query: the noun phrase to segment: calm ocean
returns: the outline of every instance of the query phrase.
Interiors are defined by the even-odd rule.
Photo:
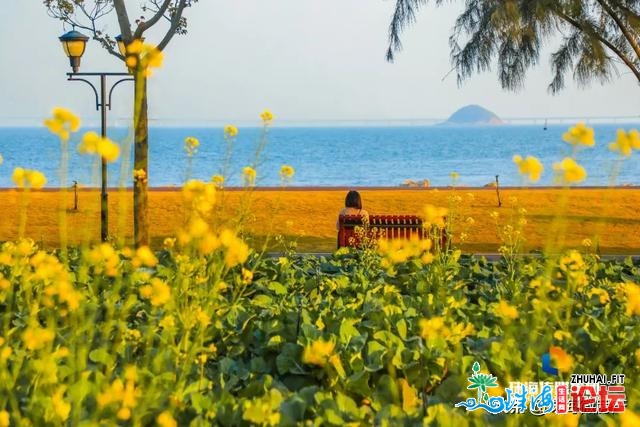
[[[257,186],[280,186],[278,172],[282,164],[292,165],[296,172],[291,186],[399,186],[406,180],[422,181],[427,178],[433,187],[451,185],[450,173],[454,171],[460,175],[458,185],[482,186],[495,180],[495,175],[499,175],[500,185],[511,186],[522,184],[512,159],[513,154],[536,156],[544,163],[545,171],[539,185],[553,185],[552,165],[570,152],[570,147],[560,139],[569,125],[551,125],[546,131],[540,126],[504,126],[453,127],[437,126],[413,127],[357,127],[271,128],[258,167]],[[150,162],[149,181],[152,186],[180,186],[187,176],[205,180],[222,171],[226,149],[221,129],[211,128],[151,128],[150,133]],[[0,187],[12,187],[11,175],[14,167],[42,170],[48,178],[48,187],[59,187],[60,144],[45,128],[0,128],[0,154],[5,159],[0,168]],[[609,185],[616,155],[608,150],[607,145],[614,140],[617,128],[630,129],[639,125],[614,125],[596,124],[595,128],[597,144],[595,148],[586,148],[578,154],[578,161],[587,168],[588,178],[583,184],[592,186]],[[228,169],[227,185],[239,185],[242,167],[253,163],[261,129],[242,127],[233,147]],[[78,135],[71,142],[69,182],[75,180],[86,186],[98,185],[96,169],[91,159],[77,154]],[[640,158],[636,154],[623,163],[615,184],[640,185]],[[117,186],[121,178],[130,186],[131,167],[125,167],[119,162],[110,166],[109,186]],[[200,146],[189,175],[183,141],[188,135],[200,139]],[[109,137],[125,144],[130,144],[126,129],[114,129]]]

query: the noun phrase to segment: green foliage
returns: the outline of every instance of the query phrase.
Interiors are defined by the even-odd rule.
[[[5,243],[0,250],[0,411],[6,410],[15,424],[150,423],[170,415],[181,425],[372,425],[446,424],[505,423],[508,417],[528,425],[543,425],[547,419],[526,414],[493,419],[486,415],[471,416],[453,405],[475,394],[467,389],[467,378],[473,366],[488,373],[476,381],[480,394],[513,381],[566,381],[569,373],[626,373],[628,408],[640,411],[639,364],[637,351],[639,316],[629,309],[635,297],[625,287],[640,280],[640,267],[633,261],[613,262],[571,252],[557,259],[523,258],[515,266],[445,251],[428,264],[414,259],[382,270],[377,254],[343,250],[326,259],[289,254],[287,258],[261,258],[252,253],[243,265],[225,266],[224,248],[203,256],[171,249],[157,254],[158,264],[140,265],[141,255],[125,249],[111,252],[105,245],[89,250],[69,250],[65,260],[39,251],[31,242]],[[556,378],[541,371],[539,357],[553,346],[562,348],[571,358],[572,368]],[[502,301],[518,310],[515,317],[499,307]],[[593,425],[604,421],[596,416],[582,420]],[[170,299],[161,298],[168,288]],[[254,272],[249,282],[246,271]]]

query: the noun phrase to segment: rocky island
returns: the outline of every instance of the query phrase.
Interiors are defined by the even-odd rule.
[[[503,124],[503,121],[494,113],[478,105],[469,105],[459,109],[450,116],[443,124],[448,125],[492,125]]]

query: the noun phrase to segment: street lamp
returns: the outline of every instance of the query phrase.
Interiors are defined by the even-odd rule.
[[[129,73],[96,72],[86,73],[79,73],[80,60],[85,50],[86,43],[90,38],[77,31],[73,30],[59,37],[65,53],[69,58],[73,73],[67,73],[68,81],[79,81],[87,83],[93,90],[95,97],[96,107],[101,113],[101,137],[106,138],[107,108],[111,110],[111,99],[114,88],[122,82],[134,80]],[[101,240],[106,242],[108,235],[108,205],[107,182],[107,162],[103,156],[101,162]],[[110,86],[107,98],[107,77],[115,77],[119,79]],[[99,77],[100,83],[100,92],[89,79],[95,77]],[[120,37],[119,45],[122,43]]]

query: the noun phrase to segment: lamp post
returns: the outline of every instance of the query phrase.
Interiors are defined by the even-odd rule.
[[[78,31],[72,30],[59,37],[65,53],[69,58],[73,73],[67,73],[68,81],[80,81],[88,84],[93,90],[95,96],[96,110],[101,111],[101,137],[106,138],[107,109],[111,109],[111,99],[114,88],[122,82],[134,80],[129,73],[99,72],[95,72],[83,73],[79,72],[80,62],[82,56],[85,50],[86,44],[89,38]],[[101,240],[106,242],[108,235],[108,205],[107,182],[107,164],[105,158],[101,157]],[[107,77],[119,78],[107,90]],[[95,78],[99,78],[100,84],[100,90],[89,80]]]

